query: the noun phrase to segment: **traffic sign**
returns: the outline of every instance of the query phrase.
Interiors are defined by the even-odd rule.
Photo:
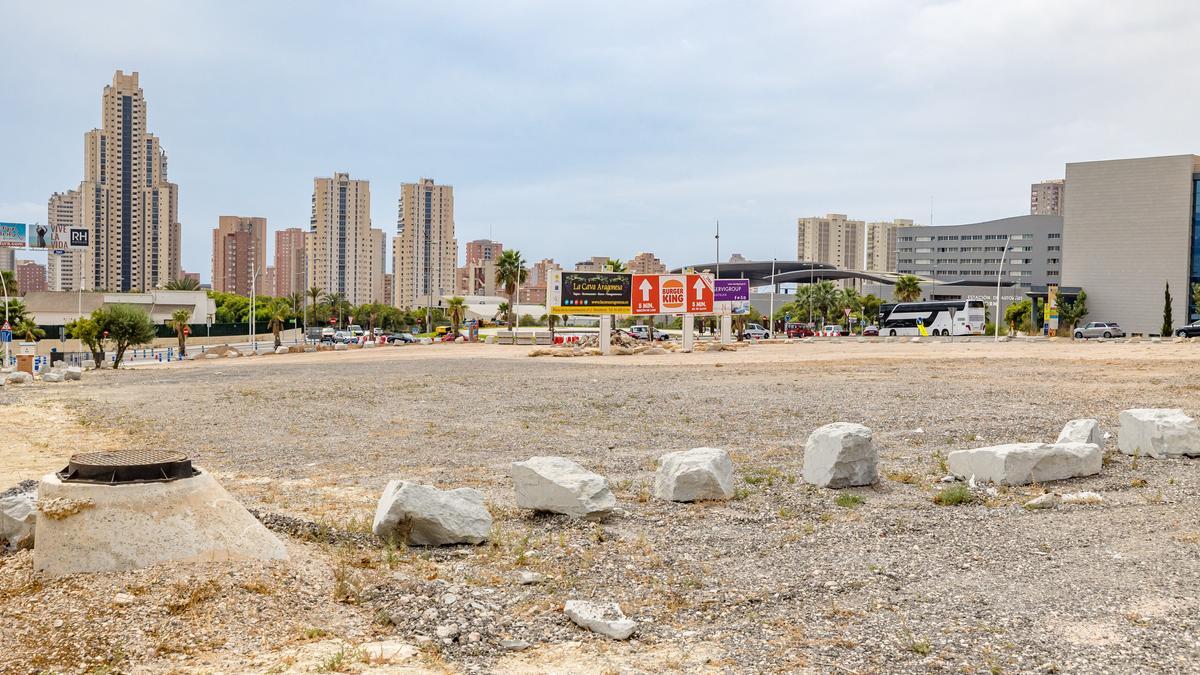
[[[686,279],[687,299],[686,313],[695,314],[708,314],[713,312],[713,304],[714,298],[712,278],[708,275],[696,274],[689,274]]]
[[[5,328],[7,329],[0,330],[0,342],[8,343],[12,341],[12,330]]]

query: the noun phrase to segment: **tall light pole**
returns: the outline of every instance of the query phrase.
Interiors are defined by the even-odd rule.
[[[771,279],[770,312],[768,322],[773,337],[773,333],[775,329],[774,318],[775,293],[776,285],[775,275],[776,273],[776,264],[777,258],[773,258],[772,262]]]
[[[0,270],[0,287],[2,287],[4,302],[4,325],[11,327],[9,323],[9,298],[7,288],[7,284],[4,278],[4,274]],[[10,353],[10,341],[4,341],[4,361],[0,366],[7,367],[9,363]]]
[[[997,287],[994,322],[994,341],[998,341],[998,336],[999,325],[1001,321],[1000,310],[1000,301],[1001,285],[1002,269],[1011,241],[1011,236],[1006,237],[1006,243],[997,270]]]
[[[716,221],[715,243],[716,251],[716,279],[720,279],[720,247],[719,242],[720,238],[719,229],[719,218]]]

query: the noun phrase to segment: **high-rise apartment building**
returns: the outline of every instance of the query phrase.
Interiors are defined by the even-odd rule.
[[[383,296],[382,304],[389,306],[394,306],[394,299],[393,295],[394,291],[394,274],[390,273],[385,273],[384,277]]]
[[[866,237],[864,270],[894,272],[897,268],[897,229],[903,227],[909,227],[913,226],[913,221],[906,219],[895,219],[891,221],[868,222],[865,226]]]
[[[90,246],[82,255],[84,289],[125,292],[148,290],[162,286],[180,275],[180,224],[178,220],[178,186],[168,181],[166,156],[157,137],[147,132],[146,105],[136,72],[127,75],[118,70],[104,91],[102,109],[103,127],[85,133],[85,173],[79,188],[80,209],[79,224],[92,230]]]
[[[16,261],[14,248],[0,247],[0,271],[4,271],[15,272],[15,267]]]
[[[465,262],[469,264],[473,261],[481,261],[498,260],[501,256],[503,252],[503,244],[485,239],[472,241],[465,243]]]
[[[386,276],[387,248],[387,236],[385,231],[381,229],[371,229],[372,258],[371,281],[372,285],[371,302],[376,303],[384,302],[385,296],[390,295],[384,289]]]
[[[214,290],[248,297],[253,289],[258,296],[273,293],[276,288],[265,279],[267,263],[266,241],[267,221],[261,217],[219,216],[218,227],[213,229],[212,264],[212,285]]]
[[[797,259],[810,262],[816,262],[836,265],[843,268],[858,269],[863,263],[865,252],[864,230],[865,224],[863,220],[851,220],[844,214],[828,214],[823,217],[798,218]]]
[[[328,293],[340,293],[352,304],[361,304],[373,301],[374,243],[371,228],[369,180],[351,180],[348,173],[336,173],[330,178],[315,178],[309,234],[307,240],[308,283]]]
[[[276,297],[286,297],[295,292],[305,292],[307,288],[305,276],[305,258],[306,232],[300,228],[288,228],[275,231],[275,242],[274,263],[276,279],[274,293]]]
[[[454,292],[457,286],[457,246],[455,235],[453,186],[437,185],[432,179],[422,178],[419,182],[402,184],[394,251],[395,306],[409,308],[438,304],[441,296]]]
[[[19,288],[22,294],[47,290],[47,267],[31,260],[18,260],[16,264],[15,277]]]
[[[538,285],[545,286],[551,271],[563,269],[562,267],[552,259],[548,258],[534,263],[530,269],[530,271],[527,282],[531,285]]]
[[[1054,179],[1032,184],[1031,191],[1030,215],[1051,215],[1062,216],[1064,212],[1066,181],[1062,179]]]
[[[79,290],[83,282],[83,250],[55,249],[48,253],[47,264],[48,288],[53,291],[64,291]],[[55,192],[48,201],[47,223],[51,230],[54,241],[64,242],[68,240],[67,229],[74,226],[81,226],[82,216],[79,190],[71,190],[64,192]]]
[[[276,269],[273,265],[268,265],[265,270],[256,289],[257,295],[273,296],[277,297],[276,288],[277,290],[277,280]]]
[[[586,260],[577,262],[573,271],[582,272],[595,272],[608,271],[610,259],[606,256],[594,256]]]
[[[640,252],[630,259],[626,266],[627,271],[637,274],[665,274],[668,268],[655,256],[651,253],[647,252]]]

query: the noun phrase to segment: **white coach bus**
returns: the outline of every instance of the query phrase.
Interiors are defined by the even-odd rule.
[[[880,309],[879,336],[916,336],[924,334],[938,336],[982,335],[985,327],[985,309],[984,302],[980,300],[963,300],[959,301],[941,301],[883,304]],[[951,309],[954,315],[952,320]],[[925,332],[920,331],[922,326]]]

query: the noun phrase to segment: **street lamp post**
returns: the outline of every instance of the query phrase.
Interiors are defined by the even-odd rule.
[[[770,312],[768,322],[773,338],[774,336],[775,327],[774,312],[775,298],[776,282],[775,278],[776,270],[776,264],[777,258],[773,258],[772,262],[771,279]]]
[[[9,325],[9,299],[6,282],[3,273],[0,273],[0,285],[2,288],[4,300],[4,325]],[[4,341],[4,360],[2,366],[7,367],[9,363],[10,355],[10,341]]]
[[[998,342],[998,336],[999,325],[1001,321],[1000,312],[1000,299],[1001,287],[1002,269],[1011,241],[1011,237],[1006,237],[1006,243],[997,270],[997,287],[994,322],[994,340]]]

